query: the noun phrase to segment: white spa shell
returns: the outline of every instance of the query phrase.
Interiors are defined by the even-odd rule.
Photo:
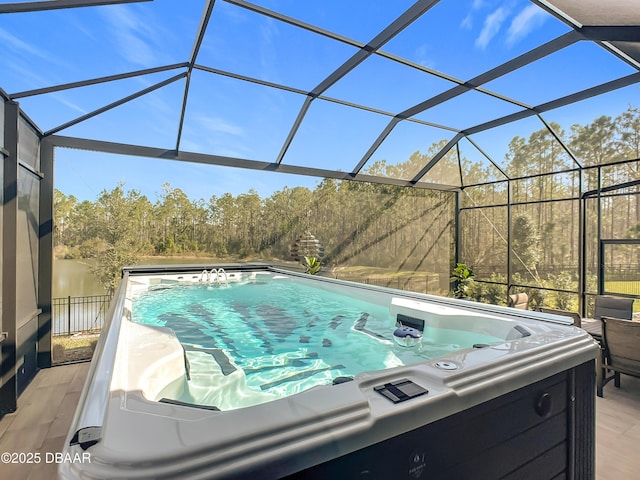
[[[143,272],[126,272],[111,308],[112,321],[103,331],[65,448],[68,454],[91,452],[91,463],[61,464],[59,472],[62,479],[207,478],[254,478],[256,470],[264,473],[260,478],[277,478],[355,451],[464,410],[594,359],[599,348],[587,333],[570,325],[568,318],[394,290],[326,279],[318,280],[326,288],[357,292],[357,296],[386,299],[391,315],[403,314],[423,319],[428,325],[467,329],[503,338],[505,342],[485,348],[461,350],[434,360],[360,374],[348,383],[315,387],[295,395],[246,408],[218,412],[154,401],[170,384],[179,388],[185,377],[184,352],[171,330],[131,323],[131,296],[136,289],[145,289],[162,278],[177,281],[197,281],[197,272]],[[405,378],[428,390],[427,394],[396,405],[373,390],[375,386]],[[235,269],[226,266],[237,278],[266,272],[292,276],[296,274],[258,265],[242,266]]]

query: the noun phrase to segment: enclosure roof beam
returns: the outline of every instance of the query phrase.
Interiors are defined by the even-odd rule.
[[[210,73],[235,79],[259,85],[282,90],[288,92],[306,96],[310,93],[301,89],[252,77],[202,65],[196,64],[192,68]],[[397,117],[394,113],[376,108],[324,95],[316,97],[319,99],[373,113],[390,117]],[[415,118],[411,118],[407,121],[457,133],[459,130],[442,125]]]
[[[91,79],[37,89],[14,93],[9,95],[11,99],[15,99],[51,93],[76,88],[125,79],[150,74],[166,71],[179,68],[185,68],[189,65],[185,62],[165,66],[152,68],[130,72]]]
[[[571,104],[618,89],[626,87],[634,84],[640,82],[640,71],[618,79],[607,82],[566,96],[540,105],[535,107],[531,110],[525,110],[501,117],[497,119],[477,125],[463,131],[464,135],[469,135],[481,132],[492,128],[510,123],[541,113]]]
[[[452,192],[461,190],[459,186],[438,184],[425,182],[415,182],[392,178],[361,174],[353,176],[347,172],[265,162],[233,157],[179,151],[150,147],[55,135],[51,135],[49,139],[53,146],[115,154],[198,163],[203,164],[269,171],[340,180],[350,180],[371,183]]]
[[[640,179],[630,181],[605,187],[584,192],[582,195],[583,198],[595,196],[601,193],[606,193],[612,191],[628,188],[640,185]]]
[[[0,14],[7,13],[20,13],[59,9],[99,6],[117,4],[145,2],[153,0],[49,0],[45,1],[16,2],[0,4]]]
[[[569,156],[572,160],[575,165],[580,168],[582,166],[573,153],[570,148],[566,145],[562,139],[555,131],[546,121],[541,115],[538,115],[539,120],[544,124],[547,129],[555,139],[559,143],[561,147]]]
[[[582,39],[582,35],[573,30],[498,66],[473,78],[466,82],[454,81],[459,84],[395,115],[400,120],[409,119],[422,112],[443,103],[467,92],[473,90],[480,92],[522,107],[527,111],[533,108],[517,101],[482,88],[480,86],[549,55],[575,43]],[[393,130],[399,121],[393,119],[380,134],[353,170],[357,173],[367,163],[375,151]],[[449,128],[440,126],[440,128]]]
[[[110,110],[165,86],[185,77],[188,73],[184,72],[135,93],[84,115],[68,122],[62,125],[60,125],[44,133],[45,138],[46,137],[77,124]]]
[[[208,26],[215,2],[215,0],[207,0],[201,17],[195,40],[194,41],[187,71],[185,84],[177,130],[175,149],[179,150],[184,123],[190,85],[191,76],[193,68]]]
[[[473,89],[489,94],[493,95],[493,93],[477,88],[482,85],[549,55],[575,43],[583,37],[575,31],[571,31],[498,66],[473,78],[461,85],[456,86],[447,91],[443,92],[401,112],[399,116],[405,118],[412,117],[426,110],[442,103]]]
[[[222,0],[229,3],[237,6],[291,25],[314,33],[328,38],[337,41],[359,48],[365,47],[363,43],[321,28],[266,8],[243,0]]]
[[[373,154],[379,147],[391,132],[396,125],[401,119],[397,117],[393,117],[390,121],[385,128],[379,135],[355,167],[352,172],[353,176],[354,175],[358,174]]]
[[[510,179],[506,172],[502,168],[469,136],[465,136],[466,140],[472,144],[493,166],[495,168],[500,172],[500,174],[504,176],[504,180],[499,180],[489,183],[494,183],[502,181],[505,181]]]
[[[281,163],[313,100],[319,96],[379,49],[404,29],[416,20],[440,0],[419,0],[410,7],[395,20],[385,28],[368,43],[361,48],[345,62],[316,86],[313,90],[308,93],[308,97],[301,108],[297,117],[284,143],[276,160],[277,165]]]
[[[626,25],[624,26],[584,26],[578,30],[588,39],[594,41],[610,41],[633,42],[637,42],[640,38],[640,26],[636,25]]]
[[[384,29],[350,58],[327,77],[315,88],[310,93],[314,98],[318,96],[328,89],[343,77],[398,34],[421,16],[440,0],[419,0]]]
[[[446,155],[452,147],[456,145],[460,139],[464,136],[462,133],[457,133],[421,170],[417,173],[411,181],[413,183],[417,182],[433,168],[444,155]]]

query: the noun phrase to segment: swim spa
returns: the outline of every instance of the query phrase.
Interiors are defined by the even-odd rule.
[[[593,472],[594,364],[597,348],[590,336],[560,317],[309,276],[259,264],[198,267],[144,267],[127,269],[109,312],[111,320],[101,336],[71,431],[66,452],[91,452],[91,463],[61,465],[62,478],[431,478],[527,478],[527,472],[537,478],[572,477],[589,478]]]

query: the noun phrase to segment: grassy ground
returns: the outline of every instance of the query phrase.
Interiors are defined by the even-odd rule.
[[[605,283],[605,291],[613,293],[619,293],[635,295],[640,295],[640,281],[611,281]]]
[[[98,339],[98,333],[94,334],[88,334],[65,336],[54,336],[52,340],[53,363],[62,363],[81,360],[91,359]]]

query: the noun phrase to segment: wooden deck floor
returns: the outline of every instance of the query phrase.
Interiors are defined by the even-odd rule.
[[[4,452],[41,453],[41,463],[36,465],[0,464],[0,479],[32,480],[41,479],[51,480],[57,478],[57,466],[55,462],[47,463],[47,453],[61,452],[89,369],[90,363],[86,362],[48,368],[39,372],[18,399],[18,408],[16,413],[6,415],[0,422],[0,454]]]
[[[45,463],[46,453],[61,452],[89,366],[89,362],[70,365],[60,366],[40,371],[19,399],[17,413],[5,416],[0,422],[0,452],[40,452],[43,461],[38,465],[9,465],[0,463],[0,479],[12,479],[29,480],[44,479],[48,480],[56,478],[56,463]],[[596,398],[596,462],[597,480],[637,480],[640,470],[640,456],[637,451],[640,440],[640,379],[622,375],[622,388],[616,389],[611,382],[604,390],[605,398]]]

